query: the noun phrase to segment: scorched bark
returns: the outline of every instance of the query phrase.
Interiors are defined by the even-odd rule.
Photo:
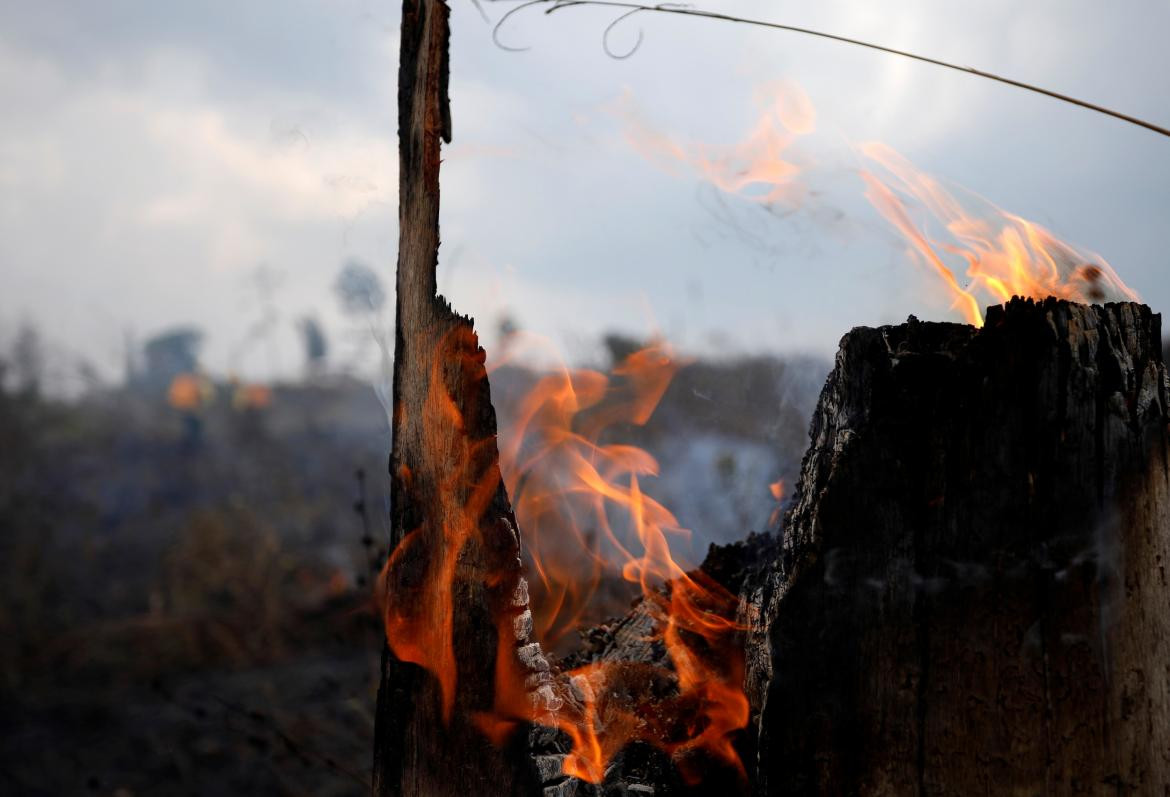
[[[989,310],[985,328],[911,321],[899,326],[856,329],[846,335],[812,421],[810,446],[784,527],[782,554],[744,589],[744,612],[755,628],[747,640],[748,684],[758,738],[755,787],[758,794],[981,794],[1166,793],[1170,788],[1170,593],[1165,572],[1170,553],[1170,452],[1167,441],[1168,378],[1162,360],[1159,317],[1138,304],[1079,305],[1061,301],[1017,301]]]
[[[445,556],[457,556],[450,592],[451,610],[441,621],[450,623],[453,651],[455,690],[451,715],[445,718],[440,683],[428,669],[398,659],[387,649],[377,705],[373,793],[425,797],[474,794],[531,794],[538,788],[533,764],[520,733],[514,748],[496,749],[475,724],[476,714],[493,708],[496,651],[517,656],[527,640],[527,594],[520,574],[519,533],[500,477],[495,439],[496,425],[484,363],[471,320],[455,313],[435,291],[438,246],[440,140],[451,140],[451,120],[448,99],[448,6],[440,0],[403,0],[399,85],[399,246],[393,400],[393,447],[390,461],[392,536],[397,558],[387,573],[384,598],[404,612],[435,610],[418,605],[433,586]],[[456,551],[447,529],[468,519],[461,517],[476,486],[495,483],[494,496],[473,522],[473,531]],[[436,423],[433,402],[453,410]],[[498,646],[497,626],[516,636]],[[453,462],[454,451],[472,451],[466,462]],[[543,663],[538,650],[518,666]]]

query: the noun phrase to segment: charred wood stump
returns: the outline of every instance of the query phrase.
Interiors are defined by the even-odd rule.
[[[399,83],[399,238],[391,459],[391,556],[380,585],[388,637],[377,704],[373,793],[417,797],[476,794],[531,794],[537,789],[535,767],[521,737],[512,748],[492,745],[477,719],[494,705],[496,662],[505,655],[516,669],[549,669],[537,645],[529,644],[531,617],[519,554],[519,535],[499,471],[495,420],[484,362],[471,319],[456,314],[435,290],[439,240],[439,173],[441,140],[451,140],[451,119],[447,100],[449,9],[442,0],[403,0]]]
[[[985,328],[915,321],[892,327],[856,329],[846,335],[812,421],[811,443],[784,527],[781,554],[742,591],[749,621],[747,682],[757,737],[755,790],[760,794],[1170,794],[1170,449],[1167,436],[1168,382],[1161,351],[1160,317],[1137,304],[1079,305],[1057,300],[1015,301],[989,311]]]

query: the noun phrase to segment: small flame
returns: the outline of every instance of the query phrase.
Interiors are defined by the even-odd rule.
[[[654,345],[631,355],[613,371],[620,384],[612,385],[610,377],[594,371],[562,369],[541,379],[521,402],[515,422],[501,444],[501,466],[517,519],[528,543],[538,632],[547,645],[555,642],[587,620],[597,620],[626,606],[632,594],[620,587],[621,581],[641,587],[652,580],[673,577],[656,551],[639,557],[636,546],[659,543],[649,529],[686,536],[669,510],[641,493],[636,478],[658,474],[658,463],[644,450],[624,444],[600,442],[605,431],[618,424],[645,425],[679,366],[666,345]],[[624,534],[611,523],[615,509],[634,519],[637,535]]]
[[[768,523],[770,527],[774,527],[778,522],[780,518],[782,510],[782,503],[784,496],[784,483],[782,479],[769,484],[769,490],[776,504],[770,515]]]
[[[985,207],[982,213],[972,212],[934,178],[916,169],[908,160],[883,143],[863,144],[860,152],[888,174],[884,179],[876,171],[864,170],[861,174],[867,185],[866,197],[896,227],[939,277],[967,322],[981,327],[983,321],[981,308],[986,302],[1003,303],[1015,296],[1039,299],[1051,296],[1084,303],[1113,299],[1137,300],[1136,294],[1126,286],[1102,257],[1073,247],[1039,225],[979,200]],[[916,223],[912,216],[914,208],[906,200],[913,200],[946,230],[946,237],[937,241],[928,234],[925,223]],[[944,258],[948,255],[966,264],[967,284],[962,284]]]
[[[783,500],[784,492],[784,484],[783,480],[779,480],[770,484],[769,485],[769,490],[775,501],[779,502]]]

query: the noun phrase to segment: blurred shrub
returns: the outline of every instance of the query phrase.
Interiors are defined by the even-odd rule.
[[[276,531],[243,507],[203,509],[194,512],[163,560],[160,593],[162,606],[154,606],[176,624],[175,635],[181,646],[181,660],[193,663],[219,661],[240,663],[271,660],[284,654],[291,609],[288,593],[295,588],[296,561],[283,552]]]

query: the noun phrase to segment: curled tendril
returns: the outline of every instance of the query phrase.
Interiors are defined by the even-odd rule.
[[[614,30],[621,22],[643,10],[644,9],[635,9],[623,13],[607,25],[602,35],[602,46],[606,54],[610,57],[617,60],[625,60],[634,54],[642,44],[644,36],[641,27],[637,32],[637,39],[629,50],[624,53],[618,53],[611,48],[609,39]]]
[[[602,34],[602,47],[608,56],[617,60],[623,60],[632,56],[640,47],[644,39],[644,32],[639,27],[635,43],[626,52],[619,52],[611,45],[611,38],[618,25],[631,16],[644,11],[681,11],[693,8],[687,3],[664,2],[651,6],[637,6],[623,12],[606,26]],[[605,3],[597,3],[590,0],[528,0],[507,11],[493,27],[492,38],[495,45],[501,49],[512,52],[520,52],[532,49],[528,46],[518,47],[505,44],[499,38],[500,30],[512,16],[529,7],[540,5],[547,6],[544,11],[545,16],[569,7],[595,5],[609,5]],[[478,6],[479,0],[472,0]]]
[[[644,11],[659,11],[684,10],[692,8],[691,4],[683,3],[672,3],[668,2],[645,7],[635,8],[622,14],[611,22],[605,29],[602,36],[602,46],[608,56],[618,60],[623,60],[633,55],[640,47],[643,41],[643,32],[640,27],[637,34],[637,39],[631,48],[623,54],[619,54],[612,49],[609,43],[609,38],[616,26],[629,17]],[[569,5],[586,4],[585,0],[569,0],[565,2],[558,1],[555,7],[548,9],[547,14],[558,8]]]

